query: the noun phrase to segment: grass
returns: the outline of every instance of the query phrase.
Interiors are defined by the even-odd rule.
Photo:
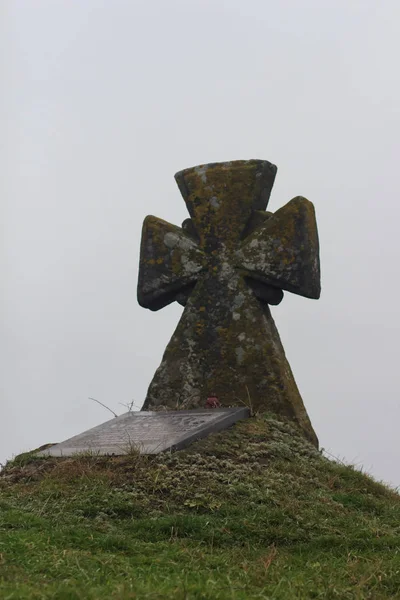
[[[84,455],[71,459],[40,458],[32,454],[21,455],[7,465],[0,475],[0,596],[2,600],[203,599],[217,600],[278,599],[374,599],[400,598],[400,495],[359,471],[327,459],[304,440],[294,426],[267,415],[241,422],[231,429],[195,443],[186,451],[149,456],[107,457]]]

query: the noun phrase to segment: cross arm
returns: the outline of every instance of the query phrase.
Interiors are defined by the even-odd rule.
[[[176,300],[180,301],[186,289],[197,281],[198,275],[204,265],[204,259],[202,251],[198,248],[197,243],[180,228],[153,216],[147,216],[143,222],[137,295],[139,304],[144,307],[156,311]]]
[[[320,274],[318,234],[313,204],[303,197],[296,197],[268,218],[245,238],[236,254],[236,261],[237,267],[243,270],[246,276],[260,282],[309,298],[318,299],[320,295]]]

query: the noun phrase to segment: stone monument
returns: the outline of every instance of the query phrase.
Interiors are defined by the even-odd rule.
[[[183,410],[206,407],[207,398],[216,397],[221,408],[247,405],[255,411],[270,411],[287,417],[298,423],[307,438],[317,446],[318,441],[306,411],[268,306],[280,304],[284,290],[317,300],[320,294],[319,242],[313,204],[303,197],[296,197],[274,213],[266,211],[277,168],[272,163],[260,160],[243,160],[230,162],[206,164],[184,170],[174,175],[190,215],[180,228],[153,216],[145,217],[142,234],[138,288],[138,301],[141,306],[156,311],[175,301],[186,307],[149,387],[143,410]]]

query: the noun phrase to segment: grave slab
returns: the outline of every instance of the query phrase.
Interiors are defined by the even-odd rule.
[[[182,449],[198,439],[227,428],[239,420],[250,417],[250,412],[248,408],[236,407],[234,408],[202,409],[171,411],[148,411],[128,412],[65,441],[50,447],[37,454],[44,456],[67,457],[86,452],[101,455],[124,455],[135,451],[141,454],[156,454],[168,450],[172,451]]]

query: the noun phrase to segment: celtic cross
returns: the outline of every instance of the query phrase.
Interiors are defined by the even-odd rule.
[[[150,385],[143,409],[183,409],[204,407],[208,396],[215,394],[222,406],[234,406],[249,402],[254,410],[265,410],[286,416],[298,423],[307,437],[314,443],[318,443],[284,352],[269,306],[279,304],[285,291],[316,299],[320,294],[319,244],[313,203],[299,196],[274,213],[266,211],[277,168],[267,161],[249,160],[203,165],[181,171],[175,177],[190,214],[180,228],[153,216],[147,216],[143,224],[138,287],[138,301],[141,306],[155,311],[176,300],[185,307],[182,316]]]

